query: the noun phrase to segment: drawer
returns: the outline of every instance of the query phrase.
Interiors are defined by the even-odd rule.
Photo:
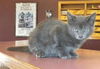
[[[93,13],[100,14],[100,10],[87,10],[87,14],[92,14]]]
[[[83,15],[84,14],[84,10],[69,10],[67,11],[73,14],[79,15]]]

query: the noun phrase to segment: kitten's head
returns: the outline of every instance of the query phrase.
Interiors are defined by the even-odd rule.
[[[71,36],[76,39],[81,40],[83,40],[89,37],[92,33],[94,29],[94,23],[95,21],[96,13],[94,13],[89,16],[80,16],[72,15],[72,14],[68,12],[67,14],[68,20],[68,28]]]

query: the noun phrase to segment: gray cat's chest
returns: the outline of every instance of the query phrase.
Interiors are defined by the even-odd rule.
[[[79,48],[83,42],[82,40],[80,41],[81,40],[77,40],[67,35],[63,35],[65,36],[60,37],[59,43],[61,43],[61,45],[67,46],[71,46],[77,48]]]
[[[66,46],[71,46],[75,48],[79,48],[81,45],[82,41],[77,41],[71,40],[73,41],[66,41]]]

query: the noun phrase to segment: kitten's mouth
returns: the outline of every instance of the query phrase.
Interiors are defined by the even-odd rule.
[[[84,40],[85,38],[82,36],[77,37],[76,39],[80,40]]]
[[[80,40],[85,40],[83,39],[77,39]]]

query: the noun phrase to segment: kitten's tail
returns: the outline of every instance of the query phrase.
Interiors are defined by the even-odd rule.
[[[28,50],[28,46],[20,46],[18,47],[8,47],[7,50],[9,51],[13,51],[22,52],[26,52],[30,53],[29,48]]]

